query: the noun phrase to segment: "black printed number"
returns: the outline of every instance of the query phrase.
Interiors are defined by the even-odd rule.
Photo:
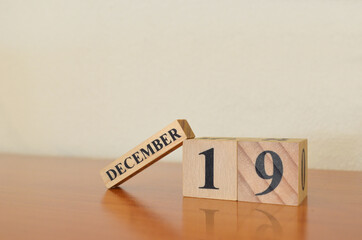
[[[305,151],[304,148],[302,152],[301,167],[301,178],[302,188],[303,192],[305,188],[305,183],[306,177],[305,179],[306,171],[305,155]]]
[[[272,179],[272,181],[266,190],[260,193],[255,194],[257,195],[263,195],[268,193],[274,190],[279,184],[282,178],[283,174],[283,166],[282,161],[278,154],[272,151],[265,151],[260,153],[256,160],[255,165],[255,169],[258,176],[264,179]],[[205,182],[204,186],[198,188],[203,189],[220,189],[214,186],[214,148],[211,148],[203,152],[199,153],[199,155],[205,155]],[[265,157],[268,153],[271,155],[273,162],[273,175],[268,175],[265,170]]]
[[[205,185],[202,187],[198,187],[201,189],[219,189],[214,186],[214,148],[212,148],[198,154],[200,155],[204,155],[205,157]]]
[[[255,194],[256,195],[263,195],[268,193],[274,190],[279,184],[282,178],[283,174],[283,165],[281,159],[278,154],[272,151],[265,151],[261,153],[260,153],[256,160],[255,165],[255,169],[258,176],[264,179],[272,179],[271,183],[265,191]],[[273,173],[272,175],[268,175],[265,170],[265,155],[270,154],[272,158],[273,162]]]

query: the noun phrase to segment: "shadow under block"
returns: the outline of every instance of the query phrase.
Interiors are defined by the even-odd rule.
[[[232,140],[204,139],[195,138],[197,139],[184,140],[183,151],[183,195],[187,197],[193,197],[219,199],[232,200],[237,200],[237,148],[236,146],[237,142]]]
[[[144,169],[157,161],[174,150],[181,146],[184,140],[190,138],[194,138],[195,136],[191,128],[186,120],[176,120],[146,140],[142,143],[108,165],[99,172],[107,188],[115,187],[129,179]]]
[[[277,204],[290,205],[299,205],[307,195],[307,171],[308,167],[307,160],[307,139],[244,139],[246,140],[239,139],[237,143],[238,165],[238,201],[256,202]]]

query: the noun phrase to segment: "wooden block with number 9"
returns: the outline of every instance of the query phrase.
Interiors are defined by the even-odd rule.
[[[307,139],[238,139],[237,147],[238,163],[238,201],[242,201],[268,203],[288,205],[299,205],[307,195]]]

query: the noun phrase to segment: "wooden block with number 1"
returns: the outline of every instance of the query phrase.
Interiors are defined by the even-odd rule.
[[[210,198],[214,199],[237,200],[237,142],[234,140],[210,138],[197,138],[193,139],[184,140],[183,153],[183,195],[189,197]]]

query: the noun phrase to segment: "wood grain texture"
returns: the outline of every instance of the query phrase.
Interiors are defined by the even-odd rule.
[[[183,140],[190,138],[194,138],[195,136],[191,128],[186,120],[176,120],[152,136],[105,167],[99,172],[107,188],[116,187],[129,179],[147,167],[148,167],[162,158],[182,145]]]
[[[302,148],[305,149],[306,156],[305,161],[307,163],[307,144],[305,139],[238,139],[238,200],[241,201],[290,205],[299,205],[307,193],[307,186],[302,191],[301,186],[301,164]],[[265,151],[271,151],[277,154],[281,158],[283,172],[281,180],[274,190],[273,190],[268,193],[259,195],[259,194],[264,192],[271,184],[272,179],[264,179],[257,174],[256,165],[256,161],[259,155]],[[274,174],[273,166],[273,160],[271,154],[267,153],[263,159],[266,175],[271,176]],[[306,165],[306,173],[307,171],[307,164]],[[305,174],[306,178],[309,175]]]
[[[215,199],[236,200],[237,198],[237,168],[236,145],[236,141],[232,140],[228,140],[200,139],[199,138],[186,140],[184,141],[183,152],[183,192],[184,196],[191,197],[211,198]],[[199,154],[209,149],[213,149],[213,180],[215,189],[202,188],[205,184],[205,170],[206,158],[204,154]]]
[[[166,239],[298,239],[359,240],[362,235],[362,172],[309,170],[308,197],[300,206],[296,207],[282,205],[266,204],[182,197],[182,165],[178,163],[163,163],[162,161],[121,185],[122,187],[105,191],[104,185],[97,175],[98,170],[107,163],[109,159],[68,158],[29,156],[2,154],[0,158],[0,239],[12,240],[35,239],[39,240],[78,239]],[[213,217],[206,218],[205,210],[215,211]]]

